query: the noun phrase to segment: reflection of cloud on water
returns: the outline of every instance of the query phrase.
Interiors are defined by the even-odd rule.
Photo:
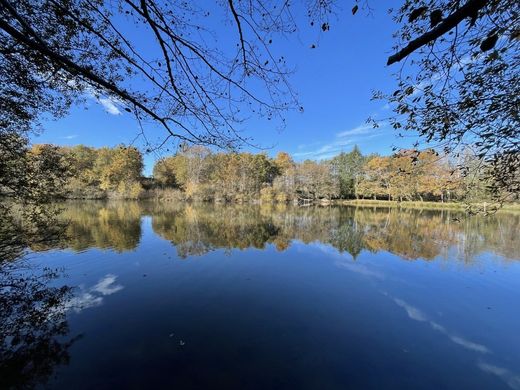
[[[456,335],[451,334],[445,327],[431,320],[419,309],[398,298],[393,298],[394,302],[401,307],[406,311],[408,316],[415,321],[426,322],[435,330],[445,335],[453,342],[469,350],[472,350],[481,353],[489,353],[490,351],[486,346],[479,344],[475,343],[464,338]]]
[[[450,338],[453,342],[457,344],[462,346],[467,349],[476,351],[482,353],[486,353],[490,352],[487,347],[484,346],[467,340],[461,337],[451,335]]]
[[[493,374],[497,376],[502,380],[510,387],[515,390],[520,390],[520,375],[514,373],[505,368],[486,363],[482,361],[478,363],[478,367],[483,371],[487,373]]]
[[[392,297],[386,292],[381,292],[386,296],[390,298],[399,306],[404,309],[408,316],[412,320],[429,324],[432,329],[444,335],[454,343],[468,350],[481,354],[491,354],[490,349],[484,345],[476,343],[458,335],[453,334],[440,324],[430,319],[423,311],[401,299]],[[336,266],[340,267],[367,277],[369,280],[381,280],[385,279],[385,275],[379,271],[373,270],[362,264],[350,262],[339,254],[324,246],[320,245],[319,249],[328,254],[334,254],[342,259],[335,262]],[[477,367],[484,372],[496,376],[514,390],[520,390],[520,374],[513,372],[506,368],[481,361],[477,361]]]
[[[117,276],[109,274],[108,274],[98,282],[92,289],[92,291],[95,291],[100,293],[103,295],[110,295],[123,289],[123,286],[121,285],[114,284],[116,280]]]
[[[453,342],[469,350],[484,354],[491,353],[491,351],[485,346],[468,340],[460,336],[454,335],[447,331],[445,327],[433,321],[429,320],[427,316],[420,310],[400,299],[394,298],[394,302],[405,310],[410,318],[417,321],[429,323],[433,329],[445,335]],[[498,366],[481,361],[476,364],[484,372],[495,375],[507,384],[511,388],[515,390],[520,390],[520,375],[517,374],[503,367]]]
[[[107,274],[102,278],[94,286],[89,289],[85,289],[82,285],[80,288],[81,292],[70,300],[65,307],[69,310],[72,310],[78,313],[85,309],[100,306],[103,302],[103,296],[107,296],[115,293],[125,288],[121,285],[116,283],[117,276],[111,274]]]
[[[462,337],[451,333],[443,326],[436,322],[427,318],[429,317],[419,309],[398,298],[393,298],[394,302],[405,310],[409,318],[421,322],[425,322],[429,324],[433,330],[445,335],[454,343],[470,350],[485,354],[491,352],[486,346],[473,342]],[[349,262],[339,261],[335,263],[337,266],[368,277],[372,279],[378,279],[380,280],[385,279],[385,275],[382,273],[371,269],[362,264]]]
[[[385,277],[383,273],[369,269],[368,267],[362,264],[353,263],[349,262],[341,262],[340,261],[336,262],[337,266],[362,275],[372,277],[378,279],[384,279]]]
[[[427,319],[425,315],[418,309],[408,304],[404,301],[400,299],[394,298],[395,303],[401,307],[404,308],[410,318],[414,320],[423,322],[427,321]]]
[[[72,298],[66,305],[66,309],[72,310],[79,313],[84,309],[99,306],[102,304],[103,298],[99,296],[96,296],[88,292],[84,292]]]

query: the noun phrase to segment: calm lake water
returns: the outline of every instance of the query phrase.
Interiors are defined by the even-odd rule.
[[[17,382],[61,389],[171,388],[188,389],[344,389],[349,388],[520,389],[520,214],[501,213],[490,217],[466,218],[456,211],[424,211],[377,208],[178,205],[167,203],[106,203],[86,202],[67,204],[62,217],[70,221],[67,235],[56,248],[34,247],[28,260],[33,270],[44,267],[63,270],[59,277],[48,283],[55,287],[66,285],[74,287],[73,292],[61,306],[65,321],[59,332],[43,335],[38,356],[16,356],[24,367],[24,359],[33,359],[29,369],[3,377],[4,386]]]

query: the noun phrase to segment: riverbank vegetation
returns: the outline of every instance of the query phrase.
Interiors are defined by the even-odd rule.
[[[280,152],[273,158],[264,153],[236,153],[214,152],[208,148],[199,146],[183,147],[175,154],[161,159],[154,164],[152,177],[143,177],[143,156],[137,148],[124,146],[96,148],[80,145],[72,147],[59,147],[48,145],[36,145],[26,151],[28,155],[37,156],[53,155],[66,172],[63,176],[67,178],[61,187],[63,197],[89,199],[132,199],[153,198],[167,200],[192,201],[288,203],[321,203],[368,200],[382,202],[429,202],[447,205],[451,202],[492,203],[496,200],[496,193],[492,192],[486,169],[468,149],[458,161],[438,153],[432,149],[421,151],[404,149],[389,156],[365,155],[356,146],[348,153],[343,152],[329,160],[296,162],[288,153]],[[512,202],[517,200],[518,194],[506,194]]]
[[[389,156],[365,155],[356,146],[348,153],[343,152],[329,160],[295,162],[289,154],[282,152],[271,158],[264,154],[236,153],[213,153],[204,147],[192,147],[157,162],[153,172],[155,186],[162,189],[177,189],[184,198],[195,200],[208,200],[242,202],[247,201],[307,203],[357,199],[369,199],[382,201],[451,202],[494,202],[500,197],[515,201],[517,194],[494,193],[487,171],[488,167],[480,163],[477,157],[468,150],[460,156],[458,161],[441,154],[432,149],[422,150],[403,150]]]

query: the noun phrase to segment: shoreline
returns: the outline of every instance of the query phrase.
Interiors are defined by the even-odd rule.
[[[335,206],[388,208],[430,210],[447,210],[468,211],[470,207],[474,210],[478,210],[482,213],[499,211],[512,212],[520,212],[520,203],[506,203],[497,208],[498,204],[489,202],[470,203],[458,202],[405,201],[374,200],[370,199],[335,199],[331,200],[323,199],[304,203],[292,202],[286,202],[266,201],[259,198],[245,201],[231,201],[197,200],[181,199],[174,197],[145,197],[137,199],[115,198],[68,198],[63,200],[66,202],[88,201],[101,202],[164,202],[168,203],[173,202],[188,204],[206,203],[208,204],[223,205],[284,205],[302,207],[310,207],[314,206],[323,207]]]

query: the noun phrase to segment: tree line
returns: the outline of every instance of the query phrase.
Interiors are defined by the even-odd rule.
[[[363,199],[405,201],[462,201],[475,202],[492,200],[485,172],[487,168],[469,150],[462,154],[463,161],[456,161],[431,149],[423,150],[402,150],[387,157],[376,154],[364,155],[356,145],[350,152],[343,152],[328,160],[317,161],[309,160],[297,162],[287,152],[280,152],[273,158],[264,153],[237,153],[215,152],[204,146],[183,146],[173,155],[159,159],[154,165],[152,178],[143,177],[143,155],[137,148],[124,146],[94,148],[81,145],[70,147],[60,147],[49,145],[35,145],[26,151],[32,156],[53,156],[50,161],[61,166],[63,184],[61,189],[63,197],[92,199],[115,198],[134,199],[155,197],[194,201],[241,202],[307,203],[324,202],[341,199]]]
[[[422,151],[404,150],[389,156],[363,155],[356,145],[350,152],[343,152],[329,160],[296,162],[288,153],[280,152],[273,159],[264,154],[238,153],[213,153],[207,148],[195,146],[186,148],[172,156],[161,159],[155,165],[153,171],[154,184],[160,189],[178,189],[184,197],[191,200],[244,201],[258,200],[274,202],[326,202],[335,199],[368,199],[389,200],[452,201],[457,200],[482,201],[490,198],[485,177],[486,167],[478,163],[478,158],[468,151],[462,155],[464,166],[470,166],[472,170],[462,170],[459,163],[431,149]]]

